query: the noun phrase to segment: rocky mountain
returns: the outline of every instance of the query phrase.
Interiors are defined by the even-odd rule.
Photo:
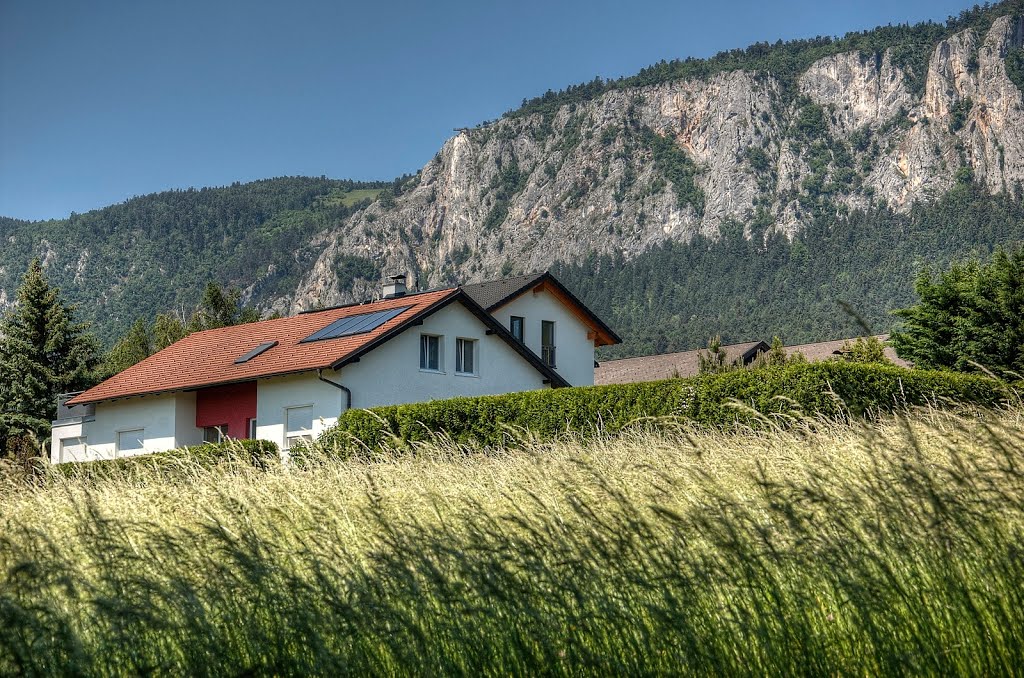
[[[694,348],[716,333],[731,342],[780,335],[789,342],[833,339],[859,330],[840,300],[880,332],[891,324],[890,310],[913,301],[911,279],[922,270],[1024,238],[1024,0],[970,9],[944,23],[883,27],[832,38],[757,44],[706,59],[663,62],[616,81],[599,80],[544,94],[493,122],[460,131],[416,175],[381,184],[297,178],[155,194],[64,220],[30,223],[0,218],[0,309],[10,303],[20,273],[32,256],[41,256],[52,276],[109,343],[138,316],[194,305],[208,279],[244,289],[246,301],[282,313],[374,297],[383,274],[405,273],[425,288],[553,267],[628,340],[608,356]]]
[[[367,297],[378,281],[339,278],[337,258],[354,255],[371,259],[384,271],[409,273],[425,287],[583,261],[590,254],[617,254],[629,260],[666,241],[688,243],[697,235],[715,239],[725,223],[742,223],[747,239],[778,232],[792,238],[818,217],[886,207],[898,213],[941,197],[959,181],[974,181],[990,194],[1021,195],[1024,178],[1024,77],[1010,63],[1024,44],[1024,25],[1017,2],[968,12],[946,24],[877,31],[795,45],[757,46],[693,77],[634,86],[635,79],[595,86],[585,96],[549,95],[495,122],[459,132],[418,174],[418,182],[400,195],[381,200],[315,237],[322,252],[292,297],[275,300],[276,308],[289,311]],[[758,69],[758,52],[795,52],[788,72]],[[934,43],[907,48],[922,36],[938,36]]]

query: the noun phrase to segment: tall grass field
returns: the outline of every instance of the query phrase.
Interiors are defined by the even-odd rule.
[[[51,473],[28,485],[12,476],[0,488],[0,675],[626,675],[649,674],[750,675],[1013,675],[1024,668],[1024,409],[969,414],[919,410],[869,423],[839,425],[824,422],[760,432],[638,431],[580,441],[535,442],[516,452],[488,452],[439,441],[417,444],[415,453],[344,460],[309,455],[302,464],[257,468],[240,457],[210,468],[194,465],[121,468],[79,477]]]

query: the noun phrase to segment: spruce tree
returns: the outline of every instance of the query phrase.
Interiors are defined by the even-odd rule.
[[[107,378],[122,371],[143,360],[154,352],[153,347],[154,343],[152,333],[144,318],[138,318],[125,335],[113,346],[104,359],[103,366],[101,370],[103,378]]]
[[[917,367],[930,369],[987,370],[1018,380],[1024,372],[1024,245],[1009,249],[997,248],[988,264],[975,260],[952,266],[937,276],[927,269],[919,275],[914,288],[921,301],[917,305],[894,312],[903,321],[901,329],[891,335],[891,342],[899,356],[912,362]]]
[[[4,450],[18,446],[13,442],[29,435],[41,440],[48,437],[50,422],[56,417],[56,397],[59,393],[84,389],[94,382],[94,369],[98,362],[98,346],[86,325],[75,321],[73,307],[62,304],[58,289],[49,284],[40,262],[37,258],[32,261],[17,292],[17,304],[0,322],[0,440]]]

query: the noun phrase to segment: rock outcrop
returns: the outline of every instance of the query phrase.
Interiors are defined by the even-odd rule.
[[[615,89],[584,103],[563,106],[553,115],[510,116],[451,138],[419,174],[417,183],[392,199],[380,200],[318,237],[320,256],[291,299],[278,299],[275,307],[286,312],[373,296],[378,280],[338,280],[336,262],[346,254],[370,258],[385,272],[406,272],[423,287],[545,268],[557,260],[578,261],[589,253],[621,252],[628,258],[666,239],[687,241],[697,233],[714,236],[725,222],[738,222],[755,238],[754,224],[792,235],[810,218],[810,206],[823,193],[838,206],[855,208],[882,201],[894,209],[908,209],[914,202],[932,200],[961,180],[976,180],[992,192],[1019,192],[1024,181],[1024,108],[1021,91],[1008,77],[1003,63],[1008,50],[1021,45],[1021,20],[1001,17],[984,36],[967,29],[934,46],[921,94],[916,94],[890,52],[837,54],[816,62],[797,78],[795,94],[767,73],[723,72],[710,78],[629,89]],[[666,163],[692,170],[695,192],[681,191]],[[659,159],[651,134],[670,140],[675,153]],[[801,133],[801,126],[818,120],[824,126],[816,136]]]

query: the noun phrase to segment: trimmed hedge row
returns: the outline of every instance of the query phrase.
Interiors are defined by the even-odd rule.
[[[84,462],[58,464],[50,466],[53,471],[65,476],[78,478],[108,475],[119,475],[141,471],[148,473],[154,471],[173,473],[201,468],[211,468],[227,460],[260,468],[264,468],[280,459],[278,445],[272,441],[253,439],[235,439],[217,443],[209,443],[149,454]]]
[[[1001,382],[985,377],[948,372],[909,370],[893,366],[836,362],[824,362],[747,370],[645,383],[571,388],[444,400],[344,412],[337,425],[320,436],[319,443],[325,450],[342,453],[394,443],[429,441],[441,433],[457,442],[491,446],[514,445],[523,430],[547,439],[569,431],[586,436],[599,432],[614,433],[644,420],[657,427],[658,420],[687,421],[703,426],[720,428],[737,424],[764,427],[764,417],[796,413],[842,420],[934,402],[994,407],[1008,402],[1013,391]],[[750,408],[736,407],[736,400]]]

